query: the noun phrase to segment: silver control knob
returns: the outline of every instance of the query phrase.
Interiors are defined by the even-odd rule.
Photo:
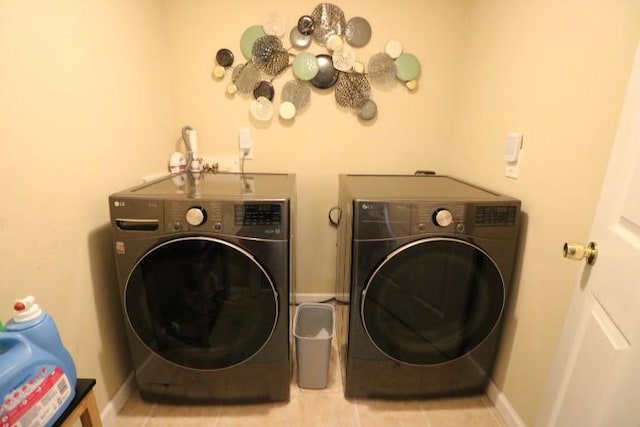
[[[436,212],[434,219],[435,224],[441,227],[445,227],[450,225],[453,221],[453,217],[452,212],[446,209],[441,209]]]
[[[188,209],[185,216],[188,224],[192,226],[198,226],[204,223],[206,218],[206,214],[203,208],[199,207],[193,207]]]

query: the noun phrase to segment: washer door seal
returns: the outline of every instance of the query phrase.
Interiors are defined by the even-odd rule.
[[[138,339],[154,353],[169,362],[182,367],[203,370],[212,370],[232,367],[249,359],[259,352],[269,340],[275,328],[278,317],[278,295],[273,283],[265,269],[244,249],[219,239],[203,237],[186,237],[165,242],[149,250],[137,263],[128,278],[125,290],[125,311],[128,322]]]
[[[373,344],[382,352],[394,360],[411,365],[436,365],[450,362],[464,356],[480,345],[495,329],[502,315],[506,297],[504,280],[494,261],[479,247],[469,242],[451,238],[430,238],[412,242],[396,250],[387,256],[371,275],[361,295],[361,316],[364,327]]]

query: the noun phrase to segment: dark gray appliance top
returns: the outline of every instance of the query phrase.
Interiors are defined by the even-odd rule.
[[[292,198],[295,191],[295,175],[287,174],[254,173],[250,174],[230,173],[205,173],[193,175],[189,172],[184,172],[179,174],[169,175],[159,179],[124,190],[115,195],[122,196],[156,197],[170,199],[188,199],[209,198],[231,200],[282,200]]]
[[[493,201],[508,200],[512,198],[459,180],[448,176],[434,175],[340,175],[341,187],[345,188],[354,199],[369,200],[384,200],[388,201],[399,200],[454,200],[477,201]]]

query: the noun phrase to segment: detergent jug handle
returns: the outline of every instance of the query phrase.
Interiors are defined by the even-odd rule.
[[[4,331],[0,333],[0,378],[2,378],[4,374],[10,370],[12,365],[11,361],[22,361],[27,360],[32,356],[31,343],[19,333],[9,332]]]

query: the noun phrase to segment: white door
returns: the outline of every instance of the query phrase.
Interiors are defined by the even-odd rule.
[[[541,426],[633,426],[640,427],[640,45],[637,51],[617,134],[604,183],[590,238],[600,249],[594,266],[585,266],[574,294],[556,360],[553,367],[537,424]]]

